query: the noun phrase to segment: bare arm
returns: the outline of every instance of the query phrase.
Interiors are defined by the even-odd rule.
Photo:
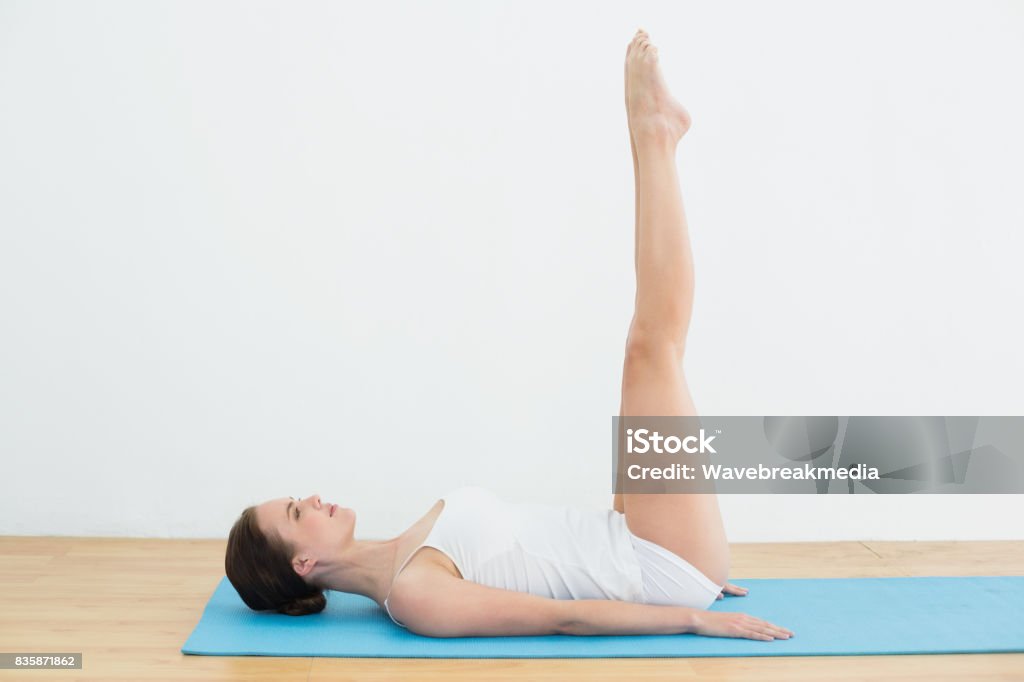
[[[648,605],[628,602],[603,600],[576,600],[564,602],[567,619],[563,623],[562,634],[579,635],[630,635],[695,633],[698,625],[699,610],[686,607]]]
[[[787,636],[788,631],[744,614],[709,612],[685,607],[657,606],[610,600],[557,600],[506,590],[491,588],[436,571],[425,570],[412,573],[393,589],[389,603],[392,613],[412,631],[422,635],[438,637],[539,635],[629,635],[690,633],[729,637],[745,637],[764,640]]]
[[[573,617],[564,629],[563,634],[590,635],[681,634],[685,633],[719,637],[740,638],[768,641],[776,639],[787,639],[793,635],[792,631],[743,613],[710,611],[685,607],[645,605],[625,602],[594,600],[565,601]]]
[[[389,600],[390,614],[411,631],[421,635],[437,637],[541,635],[558,634],[559,608],[554,601],[531,595],[493,589],[441,573],[428,567],[409,566],[391,588]]]

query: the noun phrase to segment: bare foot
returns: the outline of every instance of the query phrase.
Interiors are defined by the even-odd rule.
[[[628,47],[625,65],[625,79],[627,118],[632,139],[636,144],[650,139],[676,144],[690,127],[691,121],[688,112],[670,93],[662,75],[658,60],[658,49],[651,44],[648,34],[640,29]]]

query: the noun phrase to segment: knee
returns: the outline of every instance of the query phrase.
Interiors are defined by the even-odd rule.
[[[627,366],[671,365],[676,368],[681,364],[685,351],[685,337],[666,334],[645,329],[634,324],[630,329],[627,339],[625,355],[625,361]]]

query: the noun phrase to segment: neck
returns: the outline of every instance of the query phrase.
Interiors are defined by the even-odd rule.
[[[354,540],[351,544],[340,550],[336,561],[326,567],[317,581],[321,588],[364,595],[382,605],[390,590],[393,574],[396,567],[396,558],[401,536],[387,540]]]

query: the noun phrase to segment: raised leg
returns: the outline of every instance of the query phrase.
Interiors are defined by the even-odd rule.
[[[638,160],[636,148],[632,133],[632,127],[629,115],[629,55],[633,45],[632,41],[627,48],[624,72],[625,92],[625,102],[627,117],[627,131],[629,136],[634,175],[634,203],[635,209],[634,232],[634,259],[635,271],[638,271],[639,239],[639,183]],[[614,493],[613,508],[620,513],[625,512],[623,496],[621,493]],[[622,406],[620,402],[620,416],[622,413]]]
[[[636,269],[637,287],[635,309],[627,339],[623,374],[621,414],[625,416],[691,416],[696,414],[682,365],[692,310],[694,280],[692,258],[675,157],[678,143],[690,126],[689,114],[671,96],[662,78],[656,49],[645,32],[640,31],[629,47],[626,60],[628,116],[635,163],[636,217]],[[631,532],[677,553],[720,585],[728,581],[729,551],[717,498],[715,494],[617,494],[614,506],[625,514]]]

